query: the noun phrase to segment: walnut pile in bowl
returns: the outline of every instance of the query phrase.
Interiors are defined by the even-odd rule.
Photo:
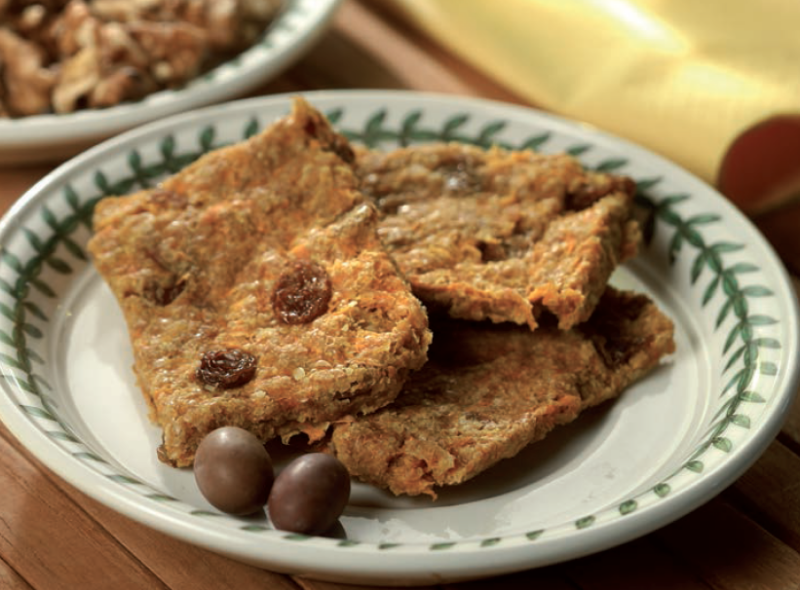
[[[51,113],[69,113],[77,110],[109,107],[123,102],[137,100],[159,90],[177,88],[252,45],[272,21],[284,2],[280,0],[0,0],[0,117],[12,118]]]

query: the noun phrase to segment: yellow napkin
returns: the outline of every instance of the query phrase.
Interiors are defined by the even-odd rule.
[[[414,21],[449,48],[486,73],[540,107],[593,125],[646,146],[680,164],[714,184],[725,152],[739,134],[757,122],[777,113],[800,112],[800,0],[394,0]]]

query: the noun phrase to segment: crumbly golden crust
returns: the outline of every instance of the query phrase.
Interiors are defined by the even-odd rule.
[[[360,195],[351,165],[354,156],[344,138],[333,132],[323,116],[298,98],[292,113],[250,140],[212,152],[153,189],[99,202],[94,216],[95,234],[88,245],[96,267],[119,301],[127,322],[135,356],[134,370],[155,421],[163,428],[164,440],[159,456],[177,466],[189,465],[202,436],[221,425],[245,427],[264,440],[303,433],[317,439],[332,420],[375,410],[395,398],[408,374],[424,363],[430,338],[425,311],[378,241],[376,209]],[[234,358],[257,359],[253,378],[241,385],[238,379],[203,381],[219,367],[198,368],[205,353],[237,351],[236,355],[211,355],[223,364]]]
[[[674,351],[673,325],[646,296],[607,289],[590,320],[570,331],[542,326],[534,332],[511,324],[497,325],[448,320],[434,324],[434,339],[428,363],[408,381],[400,396],[392,404],[370,415],[335,425],[327,449],[338,457],[355,477],[398,494],[436,496],[435,487],[462,483],[543,437],[556,426],[574,420],[582,410],[619,395],[622,390],[656,366],[661,357]]]
[[[485,149],[453,143],[406,147],[386,153],[362,149],[357,151],[357,172],[362,180],[362,190],[373,198],[382,213],[379,233],[384,243],[409,280],[416,295],[432,309],[445,309],[452,317],[473,320],[509,321],[534,327],[544,310],[556,315],[565,330],[589,318],[615,266],[636,254],[641,234],[632,214],[635,184],[626,177],[588,172],[570,155],[542,155],[530,151],[512,152],[497,148]]]

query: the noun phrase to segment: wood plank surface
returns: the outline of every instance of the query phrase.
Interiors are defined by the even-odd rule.
[[[4,561],[0,561],[0,588],[7,590],[32,590],[33,587],[28,584],[9,564]]]
[[[740,479],[701,508],[645,537],[581,559],[491,579],[427,587],[442,590],[536,589],[541,590],[629,590],[650,589],[711,590],[800,589],[800,403],[795,403],[778,438]],[[0,424],[0,589],[19,590],[107,589],[202,590],[268,588],[280,590],[354,590],[376,586],[356,586],[291,577],[249,566],[172,538],[133,521],[88,497],[45,468]],[[529,104],[453,55],[405,21],[385,2],[349,0],[343,4],[331,27],[300,61],[251,95],[347,88],[407,89],[486,98],[519,104]],[[8,211],[17,198],[55,167],[58,162],[0,169],[0,212]],[[800,241],[788,241],[782,224],[780,244],[787,261],[800,259]],[[800,280],[794,277],[795,285],[800,293]]]
[[[10,440],[6,429],[0,425],[0,489],[2,493],[2,518],[0,522],[0,554],[4,562],[33,588],[55,588],[56,581],[65,588],[99,589],[106,588],[156,589],[168,587],[98,522],[62,491],[63,487],[56,485],[42,467],[26,453],[21,452]],[[91,573],[85,568],[91,562]]]
[[[743,475],[729,491],[728,495],[742,511],[758,521],[777,538],[796,551],[800,551],[800,457],[786,446],[776,440],[767,450],[756,464]]]
[[[733,506],[718,497],[689,515],[653,534],[668,551],[690,565],[712,588],[723,588],[727,590],[786,590],[800,588],[800,554]]]
[[[709,586],[704,583],[698,572],[690,565],[671,552],[667,552],[653,537],[647,537],[626,544],[622,546],[574,561],[562,567],[565,576],[583,590],[616,590],[620,588],[645,588],[653,590],[680,588],[684,590],[708,590]]]

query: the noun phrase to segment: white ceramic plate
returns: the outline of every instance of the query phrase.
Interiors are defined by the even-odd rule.
[[[258,41],[248,50],[191,82],[181,89],[159,91],[141,100],[104,109],[84,110],[73,113],[34,116],[15,119],[0,119],[0,165],[28,162],[49,161],[74,155],[94,144],[120,132],[159,118],[238,97],[266,82],[288,67],[313,45],[329,23],[341,0],[285,0],[285,5]]]
[[[152,124],[111,140],[66,163],[34,187],[6,216],[0,227],[0,369],[5,378],[0,389],[0,415],[13,433],[48,467],[86,493],[138,521],[192,543],[273,570],[347,582],[385,584],[422,584],[500,574],[570,559],[633,539],[689,512],[727,486],[751,464],[775,436],[798,384],[798,312],[791,285],[773,251],[745,218],[704,183],[652,153],[605,134],[527,109],[478,100],[400,92],[331,92],[306,95],[354,140],[382,146],[448,139],[574,153],[589,167],[628,174],[638,181],[647,244],[640,257],[614,274],[614,284],[649,293],[676,322],[677,354],[615,402],[599,408],[467,484],[443,492],[439,500],[398,498],[359,484],[341,521],[346,539],[300,536],[272,530],[265,518],[236,518],[218,514],[199,495],[190,472],[166,468],[154,456],[160,433],[149,422],[130,369],[132,359],[123,320],[112,296],[85,257],[91,206],[100,196],[153,185],[166,171],[178,169],[212,147],[240,140],[289,111],[289,96],[276,96],[215,107]]]

